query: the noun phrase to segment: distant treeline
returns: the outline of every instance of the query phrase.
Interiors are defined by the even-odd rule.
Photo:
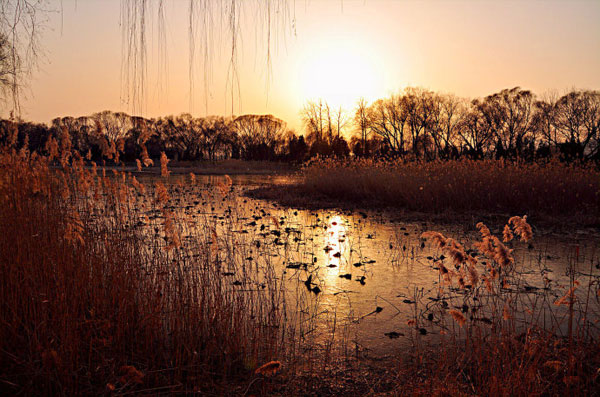
[[[0,142],[19,147],[27,144],[30,151],[50,151],[48,142],[53,139],[57,145],[62,145],[65,140],[71,148],[94,160],[106,159],[126,161],[147,158],[158,158],[163,151],[169,158],[183,161],[214,160],[233,158],[251,160],[304,161],[308,152],[308,147],[302,136],[298,137],[293,131],[287,129],[285,122],[271,115],[245,115],[237,117],[210,116],[206,117],[194,117],[186,113],[180,115],[148,119],[119,112],[104,111],[90,116],[55,118],[49,126],[29,122],[0,120]]]
[[[600,161],[600,91],[576,90],[563,95],[539,98],[530,91],[516,87],[471,101],[451,95],[437,93],[420,88],[411,88],[369,104],[361,99],[352,112],[332,108],[325,102],[309,102],[302,111],[305,135],[298,135],[282,120],[271,115],[258,115],[193,117],[189,114],[156,118],[131,116],[121,112],[104,111],[90,116],[56,118],[49,125],[13,120],[0,120],[0,144],[21,147],[25,145],[32,151],[48,152],[50,143],[65,144],[94,160],[107,159],[127,161],[148,158],[158,158],[163,151],[171,159],[191,161],[235,158],[239,159],[302,162],[313,156],[408,157],[428,159],[445,158],[519,158],[531,160],[548,157],[558,157],[564,161]]]
[[[600,91],[572,91],[560,97],[548,95],[544,98],[538,98],[530,91],[517,87],[503,90],[487,97],[470,101],[453,95],[441,94],[419,88],[407,88],[403,92],[368,104],[364,100],[359,101],[349,122],[355,134],[349,143],[356,156],[379,157],[383,155],[404,156],[408,155],[425,159],[466,157],[473,158],[516,158],[531,159],[554,156],[567,160],[599,160]],[[309,103],[304,110],[304,117],[308,135],[316,140],[331,140],[331,136],[337,136],[344,123],[341,111],[332,112],[325,103]]]

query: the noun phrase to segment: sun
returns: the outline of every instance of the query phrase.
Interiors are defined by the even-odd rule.
[[[341,107],[347,110],[352,109],[360,97],[372,100],[382,95],[383,87],[383,75],[381,66],[368,50],[360,51],[365,48],[358,45],[354,46],[350,43],[340,45],[332,42],[321,45],[306,52],[305,56],[300,65],[299,76],[300,93],[305,100],[324,100],[331,106],[335,108]]]

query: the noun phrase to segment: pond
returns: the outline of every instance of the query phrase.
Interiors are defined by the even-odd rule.
[[[442,301],[446,308],[457,308],[477,319],[476,307],[464,310],[465,306],[473,304],[456,285],[447,285],[440,274],[440,262],[449,268],[452,262],[436,247],[421,237],[424,231],[436,231],[453,238],[469,249],[481,238],[474,219],[471,225],[454,225],[404,221],[397,213],[384,211],[307,210],[295,208],[284,208],[275,203],[246,197],[244,192],[265,184],[293,183],[294,176],[231,176],[196,176],[194,185],[190,187],[189,176],[171,176],[167,181],[182,195],[172,197],[172,209],[182,216],[195,219],[198,227],[209,227],[222,244],[214,243],[218,250],[228,246],[235,254],[223,261],[223,274],[234,290],[243,288],[243,278],[247,269],[270,269],[271,274],[285,285],[287,309],[291,317],[300,312],[304,313],[303,321],[309,322],[304,336],[310,334],[320,341],[342,342],[345,347],[380,355],[393,354],[418,338],[437,338],[453,324],[439,309],[441,290],[446,290],[450,305]],[[600,237],[597,230],[577,230],[570,234],[536,233],[534,224],[534,239],[529,243],[514,241],[507,244],[513,251],[518,278],[503,281],[504,290],[513,307],[524,315],[519,320],[525,326],[533,321],[559,332],[565,332],[564,317],[568,308],[553,304],[568,290],[572,277],[581,283],[577,290],[579,309],[584,305],[588,316],[598,316],[597,280],[600,275],[599,243]],[[550,311],[549,317],[539,315],[534,319],[527,315],[530,306]],[[485,264],[485,258],[476,251],[468,251],[479,259],[479,264]],[[151,185],[155,177],[139,178]],[[502,238],[502,230],[492,230],[493,234]],[[194,234],[188,230],[183,237],[191,238]]]

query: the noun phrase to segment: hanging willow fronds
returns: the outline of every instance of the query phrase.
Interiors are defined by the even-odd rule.
[[[207,107],[213,68],[213,62],[217,56],[216,45],[226,45],[221,40],[228,41],[228,67],[225,85],[231,96],[232,114],[234,110],[234,103],[241,93],[239,76],[237,68],[242,26],[242,16],[251,16],[251,22],[255,28],[257,41],[262,41],[266,50],[266,69],[270,76],[272,50],[277,44],[277,33],[288,26],[295,27],[294,18],[290,18],[289,6],[290,0],[256,0],[252,1],[234,0],[188,0],[188,53],[189,104],[191,113],[195,107],[194,96],[196,91],[197,69],[202,70],[205,103]],[[167,52],[165,22],[167,18],[165,11],[165,0],[121,0],[122,56],[122,99],[131,106],[134,113],[143,113],[146,95],[148,26],[149,18],[156,18],[156,33],[158,46],[159,78],[163,78],[167,71]],[[164,84],[160,81],[159,86]]]

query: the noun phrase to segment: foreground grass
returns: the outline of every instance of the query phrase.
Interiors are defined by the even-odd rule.
[[[524,213],[546,217],[567,218],[577,217],[592,225],[600,225],[600,172],[597,170],[553,162],[543,164],[529,163],[514,163],[494,160],[476,161],[467,160],[426,162],[390,162],[321,160],[310,164],[303,170],[299,184],[262,188],[252,193],[256,197],[274,199],[291,206],[313,207],[334,206],[361,208],[388,207],[431,214],[445,214],[450,213],[483,215],[493,213],[507,214]]]
[[[261,364],[285,356],[286,328],[282,322],[283,308],[281,286],[274,277],[260,277],[261,289],[241,292],[223,278],[222,262],[235,269],[237,261],[232,247],[227,248],[208,223],[191,228],[169,208],[171,190],[159,182],[152,193],[126,175],[117,173],[111,178],[84,168],[82,158],[69,159],[70,153],[64,151],[61,156],[62,169],[50,170],[51,157],[39,157],[26,152],[4,151],[0,157],[0,390],[5,394],[51,394],[80,395],[129,392],[164,393],[171,391],[223,393],[248,379]],[[249,272],[243,284],[250,289],[260,276]],[[185,248],[181,244],[183,231],[188,234],[190,242]]]

